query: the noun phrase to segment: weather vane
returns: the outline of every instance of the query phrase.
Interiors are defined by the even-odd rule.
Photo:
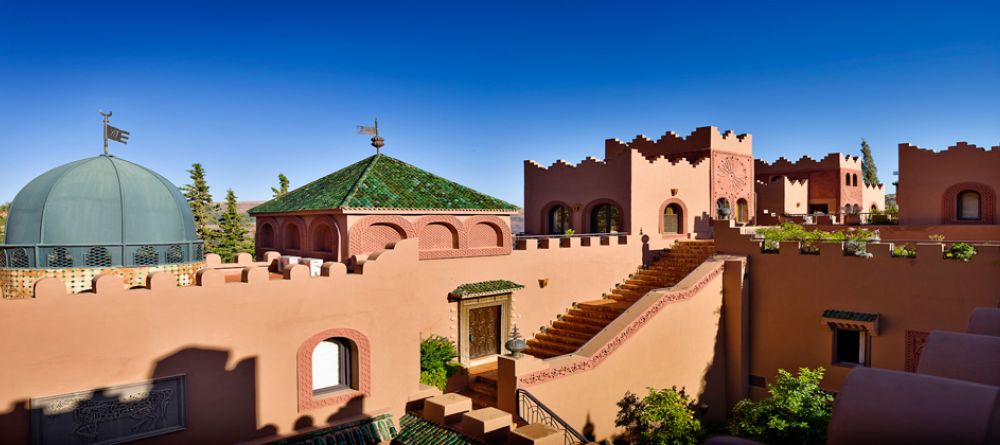
[[[378,129],[378,121],[376,116],[373,127],[360,125],[359,124],[358,129],[359,134],[374,135],[371,139],[371,145],[376,148],[376,154],[380,154],[380,148],[384,146],[384,139],[379,136]]]
[[[111,110],[108,112],[98,111],[103,116],[104,140],[104,155],[109,156],[108,147],[108,141],[109,139],[126,145],[129,137],[129,132],[117,128],[109,125],[109,119],[112,114]]]

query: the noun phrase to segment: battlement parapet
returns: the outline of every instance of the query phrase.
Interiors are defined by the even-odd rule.
[[[794,179],[782,175],[773,180],[763,181],[765,180],[755,180],[755,188],[759,191],[779,187],[785,188],[786,187],[801,187],[808,188],[809,179]]]
[[[545,250],[549,250],[590,247],[597,247],[619,245],[628,245],[630,240],[631,236],[627,234],[584,234],[586,235],[557,236],[521,237],[515,240],[514,247],[515,252],[520,251]]]
[[[992,156],[1000,156],[1000,146],[994,146],[988,149],[984,147],[980,147],[963,141],[959,141],[954,145],[950,146],[944,150],[936,151],[932,149],[927,149],[916,146],[909,143],[902,143],[898,144],[900,155],[906,154],[932,156],[946,156],[958,154],[965,154],[980,153]]]
[[[546,166],[534,160],[525,160],[525,167],[533,167],[539,170],[544,171],[561,168],[565,168],[574,169],[579,167],[592,166],[602,166],[607,165],[605,161],[606,160],[598,159],[592,156],[589,156],[577,164],[574,164],[565,160],[559,159],[550,165]]]
[[[835,152],[829,154],[817,161],[809,156],[804,156],[793,162],[783,157],[779,157],[776,161],[770,163],[760,159],[755,159],[755,170],[756,174],[779,174],[789,172],[801,172],[819,170],[850,169],[861,170],[861,162],[859,157]]]
[[[693,159],[708,155],[710,151],[717,150],[752,155],[752,134],[737,134],[729,130],[721,133],[717,127],[711,126],[697,128],[686,137],[682,137],[672,131],[667,131],[658,139],[654,141],[645,135],[640,134],[627,143],[615,138],[606,140],[606,147],[621,145],[638,150],[642,155],[648,158],[681,156]]]

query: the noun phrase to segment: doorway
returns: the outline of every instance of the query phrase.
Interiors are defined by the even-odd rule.
[[[458,301],[459,307],[459,362],[468,367],[472,361],[502,354],[502,346],[510,329],[511,297],[510,293],[502,294]]]

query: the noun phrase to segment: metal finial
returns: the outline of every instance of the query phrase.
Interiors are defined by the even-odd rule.
[[[378,121],[376,116],[373,127],[365,126],[358,126],[358,130],[360,134],[370,134],[374,136],[371,139],[371,144],[376,150],[376,154],[380,154],[380,148],[384,146],[384,139],[379,135],[378,130]]]
[[[106,113],[99,110],[99,114],[103,115],[103,140],[104,156],[109,156],[108,147],[108,143],[109,139],[123,144],[127,144],[130,133],[115,127],[109,125],[109,119],[113,112],[110,111]]]

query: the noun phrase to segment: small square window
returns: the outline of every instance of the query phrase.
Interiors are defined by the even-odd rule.
[[[869,337],[865,331],[849,329],[833,328],[833,363],[838,365],[849,366],[870,366],[869,361]]]

